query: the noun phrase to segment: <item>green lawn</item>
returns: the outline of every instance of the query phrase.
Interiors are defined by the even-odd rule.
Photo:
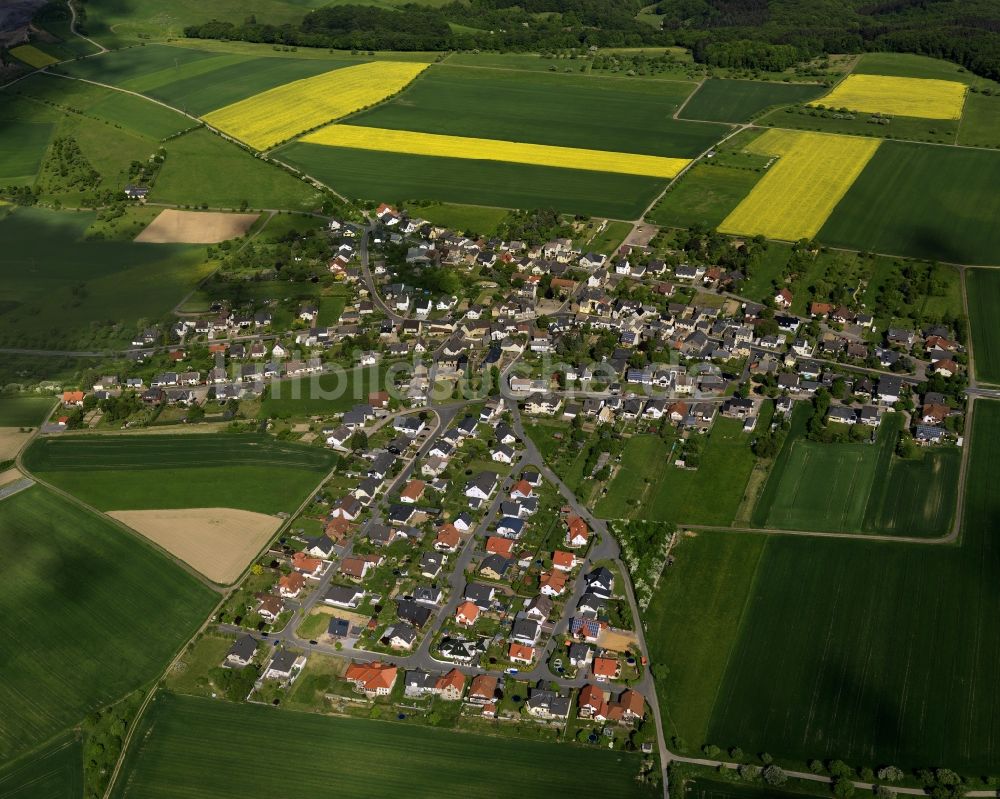
[[[430,204],[411,205],[408,209],[411,214],[427,220],[433,224],[451,228],[463,232],[468,230],[480,235],[491,235],[507,213],[507,209],[480,206],[464,205],[449,203],[428,203]]]
[[[0,239],[4,244],[4,254],[0,262],[0,276],[5,288],[0,304],[0,339],[4,346],[76,349],[119,347],[131,339],[140,320],[158,320],[213,267],[205,262],[204,247],[185,245],[144,245],[118,241],[83,241],[84,233],[96,218],[94,212],[58,212],[32,208],[16,208],[0,219]]]
[[[370,110],[350,118],[348,124],[553,145],[689,158],[702,153],[729,130],[723,125],[672,120],[671,115],[692,90],[692,84],[677,82],[642,82],[600,77],[556,75],[432,65],[400,95]]]
[[[749,446],[751,435],[742,433],[742,421],[719,417],[713,425],[702,453],[700,467],[695,470],[677,469],[672,464],[678,453],[671,455],[670,446],[654,435],[635,435],[626,442],[620,469],[608,488],[608,494],[595,506],[597,514],[605,518],[629,518],[724,526],[733,522],[755,461]],[[763,430],[769,422],[773,406],[767,403],[758,423]]]
[[[299,143],[294,143],[281,149],[276,156],[348,196],[405,205],[407,200],[421,200],[522,209],[552,207],[565,212],[621,219],[635,219],[664,187],[665,181],[656,178],[498,162],[422,156]]]
[[[632,231],[632,223],[612,221],[607,223],[603,231],[597,235],[585,245],[587,250],[603,253],[609,256],[613,255]]]
[[[376,367],[358,367],[342,372],[334,372],[303,379],[278,381],[269,385],[265,393],[261,411],[261,418],[273,416],[287,416],[328,415],[345,411],[360,403],[366,403],[369,393],[374,391],[391,390],[394,386],[387,384],[386,376],[391,366],[390,362],[379,362]]]
[[[858,443],[829,444],[805,440],[804,435],[810,408],[807,403],[798,403],[794,413],[792,427],[777,458],[753,512],[753,525],[781,529],[863,533],[896,533],[907,536],[943,536],[949,531],[957,501],[957,485],[961,454],[954,448],[932,448],[922,452],[917,460],[903,460],[894,456],[894,448],[904,420],[900,414],[886,414],[880,427],[876,444]]]
[[[596,748],[462,733],[370,720],[325,717],[256,705],[232,704],[216,700],[161,694],[147,713],[113,795],[120,798],[199,797],[241,796],[248,799],[285,795],[293,783],[296,795],[345,799],[392,796],[476,799],[496,796],[541,797],[592,794],[610,798],[652,796],[654,792],[635,783],[640,757]],[[302,759],[304,752],[321,752],[323,756],[308,758],[307,768]],[[266,762],[250,767],[266,751]]]
[[[728,215],[750,192],[763,174],[753,170],[736,168],[706,163],[699,163],[693,167],[669,190],[648,215],[649,219],[657,224],[675,227],[690,227],[698,224],[713,228],[720,224]]]
[[[766,250],[762,255],[759,262],[749,271],[747,280],[739,290],[739,294],[754,301],[762,303],[772,299],[776,292],[774,285],[776,281],[781,284],[783,272],[791,256],[791,248],[788,244],[777,242],[769,242]]]
[[[71,733],[55,740],[44,747],[21,757],[15,761],[0,767],[0,795],[6,799],[81,799],[83,795],[83,767],[81,742]]]
[[[965,276],[969,310],[976,378],[989,383],[1000,384],[1000,326],[997,321],[1000,310],[1000,271],[981,269],[966,270]]]
[[[766,109],[776,106],[809,102],[824,93],[827,89],[818,85],[768,82],[758,81],[709,79],[702,85],[683,109],[682,117],[697,120],[739,123],[749,121]]]
[[[166,508],[232,507],[265,513],[292,512],[332,466],[336,458],[329,450],[293,443],[284,443],[265,435],[211,434],[157,435],[90,435],[37,439],[24,455],[25,468],[103,511]]]
[[[0,395],[0,427],[34,427],[40,425],[55,405],[57,400],[53,397],[6,395]]]
[[[844,247],[966,264],[1000,264],[1000,228],[993,222],[1000,214],[1000,194],[995,189],[1000,183],[1000,153],[978,150],[928,146],[896,142],[883,142],[868,165],[835,209],[817,237],[821,242]]]
[[[959,546],[947,547],[836,539],[730,534],[702,535],[692,541],[706,562],[723,562],[734,538],[757,540],[764,551],[755,568],[749,555],[735,558],[739,574],[732,580],[714,570],[684,568],[684,550],[693,544],[685,538],[652,606],[664,613],[679,602],[687,602],[688,613],[675,612],[668,636],[652,636],[654,661],[685,676],[699,666],[699,649],[687,646],[708,628],[715,631],[713,670],[724,664],[721,681],[709,671],[684,683],[690,694],[679,693],[675,728],[692,749],[707,741],[723,747],[739,746],[748,752],[769,752],[781,762],[836,757],[856,766],[894,764],[903,768],[944,766],[972,775],[995,773],[1000,766],[1000,751],[991,736],[1000,707],[995,665],[1000,652],[1000,595],[993,588],[1000,563],[1000,544],[993,532],[1000,523],[1000,499],[993,476],[1000,473],[1000,402],[976,402],[962,541]],[[728,593],[725,614],[717,611],[719,591]],[[732,608],[744,602],[736,635]],[[674,714],[668,692],[660,700]]]
[[[4,553],[4,579],[0,588],[0,611],[8,624],[0,664],[4,679],[0,681],[0,759],[7,759],[52,737],[59,731],[82,720],[89,711],[112,702],[158,675],[174,651],[199,625],[215,602],[216,594],[140,540],[41,487],[35,487],[0,502],[0,547]]]
[[[310,186],[277,166],[259,160],[240,148],[202,128],[186,134],[167,143],[167,159],[160,172],[150,196],[153,201],[195,205],[205,203],[212,207],[237,208],[245,199],[251,208],[276,208],[299,211],[316,210],[322,203],[322,195]]]

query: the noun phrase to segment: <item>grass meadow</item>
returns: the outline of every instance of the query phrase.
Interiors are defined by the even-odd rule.
[[[161,694],[148,710],[113,795],[117,798],[200,797],[283,795],[293,783],[297,794],[342,799],[366,799],[372,795],[443,799],[487,799],[501,794],[529,799],[590,793],[611,799],[652,796],[653,792],[635,782],[640,760],[637,755],[571,745],[461,733],[369,720],[325,717],[256,705],[232,704],[216,700]],[[378,759],[377,773],[357,765],[372,762],[373,755]],[[267,752],[266,762],[255,768],[247,765],[259,760],[261,752]],[[303,752],[323,753],[303,764]]]
[[[669,734],[680,734],[692,748],[708,741],[722,747],[739,746],[749,752],[769,752],[781,763],[836,757],[856,766],[891,763],[904,768],[946,766],[971,775],[997,772],[1000,758],[995,722],[1000,709],[1000,689],[995,678],[995,663],[1000,654],[1000,632],[993,620],[1000,614],[1000,596],[994,576],[1000,565],[1000,543],[992,533],[1000,521],[1000,499],[992,482],[1000,467],[1000,453],[994,444],[1000,434],[1000,402],[976,402],[963,534],[959,545],[946,547],[866,541],[717,533],[682,539],[647,617],[653,660],[670,669],[662,695]]]
[[[127,510],[214,507],[229,507],[265,513],[292,512],[332,466],[336,457],[327,450],[294,443],[279,442],[272,437],[252,434],[128,435],[92,435],[37,439],[23,456],[26,469],[101,510]]]
[[[816,236],[823,244],[963,264],[1000,264],[1000,228],[993,222],[1000,214],[1000,194],[995,190],[1000,181],[1000,153],[887,141],[883,143]]]
[[[260,418],[294,416],[325,415],[344,412],[357,404],[366,402],[369,393],[386,389],[386,377],[391,366],[389,362],[381,362],[374,367],[357,367],[342,373],[323,374],[313,378],[280,381],[271,383],[265,391],[260,414]]]
[[[41,424],[55,405],[57,400],[53,397],[48,397],[21,395],[0,395],[0,427],[35,427]]]
[[[482,235],[492,234],[508,212],[504,209],[482,206],[461,205],[450,203],[410,204],[407,209],[412,215],[425,219],[433,224],[448,227],[458,231],[470,231]]]
[[[566,212],[620,219],[635,219],[666,185],[664,180],[646,177],[518,164],[357,150],[296,142],[279,150],[276,157],[325,183],[348,197],[402,204],[409,200],[428,200],[438,202],[524,209],[550,207]]]
[[[1000,384],[1000,327],[997,323],[997,313],[1000,308],[1000,271],[981,269],[966,270],[965,276],[972,336],[976,378],[981,381],[994,384]]]
[[[142,245],[124,241],[84,241],[84,233],[96,218],[94,212],[59,212],[33,208],[15,208],[0,220],[0,238],[4,243],[4,256],[0,261],[0,278],[6,287],[0,306],[0,340],[5,345],[73,349],[121,345],[131,337],[140,319],[158,320],[211,270],[202,247],[187,245]]]
[[[723,526],[730,525],[735,517],[756,459],[749,447],[751,435],[742,432],[742,421],[718,417],[713,425],[702,452],[700,466],[695,470],[678,469],[671,465],[677,454],[672,454],[672,446],[655,435],[634,435],[626,442],[620,469],[608,487],[607,495],[600,500],[594,510],[603,518],[628,518]],[[766,430],[773,407],[768,402],[757,423]]]
[[[81,742],[74,733],[69,733],[51,742],[43,747],[0,767],[0,795],[6,799],[82,799],[84,790],[82,752]]]
[[[723,125],[674,120],[670,117],[694,87],[688,83],[627,81],[622,79],[530,73],[433,65],[398,97],[349,119],[348,124],[451,135],[673,157],[690,158],[703,152],[728,131]]]
[[[693,120],[740,123],[749,121],[771,107],[808,102],[821,95],[825,88],[818,85],[739,80],[709,79],[703,83],[684,107],[681,117]]]
[[[4,678],[0,683],[0,761],[43,742],[82,719],[88,712],[110,703],[156,676],[176,649],[211,610],[216,595],[161,554],[104,519],[82,509],[38,485],[0,502],[0,546],[5,554],[4,579],[0,588],[0,611],[8,624],[0,665]]]
[[[261,161],[240,148],[203,129],[198,129],[170,141],[167,147],[168,155],[150,195],[152,201],[194,205],[205,203],[212,207],[236,208],[245,200],[251,208],[278,208],[299,211],[310,211],[322,206],[323,196],[311,186],[291,175],[278,166]]]
[[[795,410],[792,425],[753,512],[753,525],[763,527],[811,531],[896,534],[907,536],[943,536],[949,531],[957,501],[957,487],[961,453],[955,448],[932,448],[921,452],[918,460],[901,460],[894,455],[895,444],[904,420],[898,413],[884,416],[875,444],[861,443],[828,444],[805,440],[804,433],[809,407],[800,402]]]

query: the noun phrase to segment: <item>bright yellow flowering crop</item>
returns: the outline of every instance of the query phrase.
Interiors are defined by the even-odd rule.
[[[259,150],[267,149],[302,132],[342,117],[379,102],[403,89],[429,65],[419,63],[378,61],[333,70],[316,76],[291,82],[208,113],[203,118],[207,123]]]
[[[672,178],[690,162],[686,159],[486,139],[347,125],[332,125],[302,137],[304,142],[341,147],[422,155],[506,162],[667,178]]]
[[[35,68],[42,68],[58,62],[58,60],[41,50],[31,45],[21,45],[10,50],[10,54],[19,60]]]
[[[924,118],[958,120],[961,116],[967,88],[964,84],[955,81],[860,74],[851,74],[828,94],[813,103],[833,108],[846,108],[854,111]]]
[[[772,238],[792,241],[815,236],[881,144],[878,140],[858,137],[775,129],[766,132],[747,147],[748,151],[778,157],[746,198],[732,211],[719,227],[720,231],[737,234],[763,235]]]

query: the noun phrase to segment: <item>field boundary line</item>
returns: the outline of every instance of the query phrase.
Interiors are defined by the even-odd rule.
[[[703,87],[708,78],[706,75],[697,84],[695,89],[690,92],[681,105],[677,108],[672,116],[673,120],[680,120],[680,115],[684,109],[691,100]],[[686,121],[706,121],[704,120],[683,120]]]

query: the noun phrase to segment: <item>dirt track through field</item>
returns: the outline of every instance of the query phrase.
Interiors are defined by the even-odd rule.
[[[111,511],[107,514],[134,529],[195,569],[213,581],[222,584],[229,584],[235,581],[243,570],[279,527],[282,520],[276,516],[228,508]]]
[[[258,218],[258,214],[246,214],[211,212],[196,212],[165,209],[133,240],[139,243],[179,243],[208,244],[217,243],[245,235],[254,222]]]

